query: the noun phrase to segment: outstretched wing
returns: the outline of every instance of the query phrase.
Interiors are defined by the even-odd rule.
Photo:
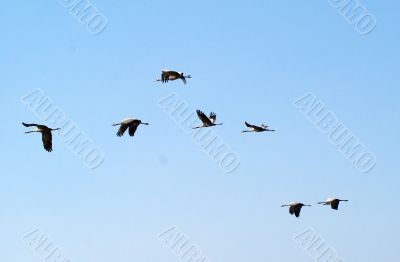
[[[245,122],[245,125],[250,128],[254,128],[255,126],[250,124],[247,122]]]
[[[289,212],[292,216],[295,212],[295,206],[290,206],[289,208]]]
[[[46,151],[51,152],[52,150],[52,136],[51,131],[42,131],[42,138],[43,146]]]
[[[161,77],[161,81],[164,83],[168,82],[168,71],[162,71]]]
[[[22,122],[22,124],[26,127],[36,126],[36,127],[39,125],[35,124],[29,124]]]
[[[48,127],[44,125],[36,124],[29,124],[22,122],[22,124],[26,127],[31,127],[33,126],[39,128],[37,129],[41,129],[43,130],[48,129]]]
[[[186,78],[183,76],[181,76],[181,80],[182,80],[185,85],[187,82]]]
[[[258,126],[250,124],[246,122],[245,121],[245,125],[249,128],[251,128],[256,131],[265,131],[265,128]]]
[[[200,110],[196,110],[196,112],[199,118],[204,124],[208,125],[212,125],[212,123],[208,117]]]
[[[340,201],[338,200],[332,200],[330,204],[332,209],[337,210],[338,210],[339,204]]]
[[[121,125],[117,133],[118,138],[119,137],[123,136],[123,135],[129,126],[129,124],[124,124],[125,123],[121,124]]]
[[[296,217],[299,217],[300,216],[300,212],[302,207],[300,206],[295,206],[294,211]]]
[[[213,112],[211,112],[209,118],[212,123],[215,124],[216,120],[216,114]]]
[[[136,120],[132,122],[129,126],[129,134],[130,136],[134,136],[138,126],[140,125],[140,121]]]

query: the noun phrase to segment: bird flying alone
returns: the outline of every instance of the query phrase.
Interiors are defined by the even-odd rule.
[[[173,71],[165,69],[166,70],[162,70],[161,77],[161,78],[154,81],[159,82],[166,83],[169,81],[174,81],[180,79],[182,80],[185,85],[187,82],[186,78],[187,79],[192,78],[191,75],[184,75],[184,73],[182,72]]]
[[[337,210],[338,210],[339,204],[341,202],[346,202],[349,200],[345,200],[334,198],[329,198],[324,201],[320,202],[318,202],[318,204],[329,205],[330,205],[332,209]]]
[[[52,133],[50,132],[55,131],[61,129],[59,128],[53,129],[48,127],[44,125],[34,124],[27,124],[23,122],[22,124],[26,127],[36,127],[36,129],[31,131],[26,131],[25,134],[37,132],[42,134],[42,138],[43,146],[46,151],[50,152],[53,150],[52,147]]]
[[[117,135],[118,137],[122,137],[127,129],[129,128],[129,135],[133,137],[139,125],[150,125],[147,123],[145,123],[140,120],[137,119],[127,118],[118,123],[113,124],[113,126],[120,126],[119,131],[118,129]]]
[[[296,202],[292,202],[292,203],[284,205],[281,205],[281,207],[289,207],[289,213],[292,215],[296,215],[294,216],[299,217],[300,215],[301,210],[303,206],[311,207],[310,206],[312,205],[306,205],[302,203]]]
[[[200,126],[194,127],[192,128],[194,129],[208,127],[210,127],[218,125],[222,125],[222,123],[216,123],[216,114],[213,112],[211,112],[209,117],[208,117],[200,110],[196,110],[196,112],[198,116],[202,123]]]
[[[268,126],[267,126],[263,124],[260,126],[253,125],[248,123],[249,122],[245,122],[245,124],[248,128],[248,130],[241,131],[243,132],[241,133],[254,132],[263,132],[268,131],[273,132],[276,130],[269,129]]]

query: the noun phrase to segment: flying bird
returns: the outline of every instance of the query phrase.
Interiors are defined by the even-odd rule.
[[[59,128],[53,129],[48,127],[44,125],[34,124],[27,124],[23,122],[21,123],[26,127],[36,127],[36,129],[34,130],[25,132],[25,134],[31,133],[38,132],[42,134],[42,138],[43,146],[46,151],[50,152],[53,150],[52,147],[52,133],[50,132],[55,131],[61,129]]]
[[[281,205],[281,207],[289,207],[289,213],[292,215],[294,215],[299,218],[301,209],[303,206],[307,206],[308,207],[312,205],[306,205],[302,203],[296,202],[292,202],[292,203],[284,205]]]
[[[245,122],[245,124],[248,128],[248,130],[241,131],[243,132],[241,133],[252,132],[263,132],[268,131],[273,132],[276,130],[269,129],[268,126],[267,126],[263,124],[260,126],[253,125],[248,123],[249,122]]]
[[[324,201],[320,202],[318,202],[318,204],[329,205],[330,205],[332,209],[337,210],[338,210],[339,204],[341,202],[346,202],[349,200],[343,200],[335,198],[329,198]]]
[[[120,126],[119,131],[118,129],[117,135],[118,137],[122,137],[127,129],[129,128],[129,135],[133,137],[139,125],[150,125],[147,123],[145,123],[140,120],[137,119],[127,118],[118,123],[113,124],[113,126]]]
[[[192,78],[191,75],[184,75],[184,73],[182,72],[173,71],[169,70],[162,70],[161,79],[154,80],[157,82],[161,82],[166,83],[169,81],[173,81],[179,79],[181,79],[185,85],[187,81],[186,79]]]
[[[202,123],[201,125],[193,128],[194,129],[208,127],[219,125],[222,125],[222,123],[216,123],[216,114],[213,112],[211,112],[209,117],[208,117],[200,110],[196,110],[196,112],[198,116]]]

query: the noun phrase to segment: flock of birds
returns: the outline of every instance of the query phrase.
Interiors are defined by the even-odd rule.
[[[23,122],[22,124],[26,127],[35,127],[35,129],[30,131],[26,131],[25,134],[32,133],[41,133],[43,146],[46,151],[52,152],[53,148],[52,143],[52,131],[56,131],[61,128],[50,128],[45,125],[37,124],[28,124]],[[128,118],[112,125],[113,126],[119,126],[117,134],[118,137],[122,137],[127,129],[130,136],[133,137],[139,125],[149,125],[149,123],[145,123],[138,119]],[[159,82],[166,83],[170,81],[181,80],[185,85],[188,79],[192,78],[191,75],[186,75],[182,72],[167,70],[162,70],[161,77],[160,79],[155,80],[155,82]],[[201,122],[199,126],[192,128],[194,129],[211,127],[223,124],[221,123],[216,123],[216,114],[212,111],[209,116],[200,110],[196,110],[197,115]],[[289,207],[289,213],[299,218],[302,207],[306,206],[307,207],[312,206],[297,202],[292,202],[292,203],[283,205],[280,207]],[[250,124],[246,121],[245,124],[248,129],[241,132],[243,133],[252,132],[273,132],[276,131],[263,124],[259,126]],[[336,198],[329,198],[317,204],[330,205],[332,209],[337,210],[340,202],[349,201]]]
[[[307,206],[305,207],[309,207],[312,205],[307,205],[302,203],[296,202],[292,202],[292,203],[284,205],[281,205],[281,207],[289,207],[289,213],[292,215],[294,215],[299,218],[302,207]],[[345,200],[334,198],[329,198],[324,201],[316,203],[318,204],[329,205],[330,205],[332,209],[337,210],[338,210],[339,204],[339,203],[344,201],[346,202],[349,200]]]

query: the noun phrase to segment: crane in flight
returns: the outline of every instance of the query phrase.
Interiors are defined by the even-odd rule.
[[[248,128],[248,130],[241,131],[243,132],[241,133],[252,132],[263,132],[267,131],[274,132],[275,130],[267,128],[269,127],[263,124],[260,126],[250,124],[247,122],[245,122],[245,124]]]
[[[191,75],[184,75],[184,73],[165,69],[163,71],[162,69],[161,78],[156,80],[155,81],[155,82],[159,82],[166,83],[169,81],[174,81],[178,79],[181,79],[185,85],[187,82],[186,78],[187,79],[192,78]]]
[[[37,128],[35,130],[27,131],[26,130],[25,134],[38,132],[42,134],[42,140],[44,149],[48,152],[50,152],[53,150],[52,147],[52,131],[55,131],[61,129],[59,128],[55,128],[55,129],[47,127],[48,126],[37,124],[29,124],[22,122],[22,124],[26,127],[33,127]]]
[[[296,202],[292,202],[289,204],[281,205],[281,207],[289,207],[289,213],[292,215],[296,215],[294,216],[299,217],[300,215],[301,210],[303,206],[311,207],[310,206],[312,205],[306,205],[302,203]]]
[[[329,198],[324,201],[320,202],[317,203],[319,204],[326,205],[330,205],[332,209],[337,210],[338,210],[339,204],[341,202],[346,202],[349,200],[345,200],[334,198]]]
[[[127,129],[129,128],[129,135],[133,137],[139,125],[149,125],[149,123],[145,123],[138,119],[128,118],[127,118],[118,123],[113,124],[113,126],[120,126],[118,131],[117,134],[118,137],[122,137]]]
[[[216,123],[216,114],[213,112],[211,112],[209,117],[208,117],[200,110],[196,110],[197,115],[201,122],[203,122],[199,126],[192,128],[195,129],[209,127],[215,126],[218,125],[222,125],[222,123]]]

